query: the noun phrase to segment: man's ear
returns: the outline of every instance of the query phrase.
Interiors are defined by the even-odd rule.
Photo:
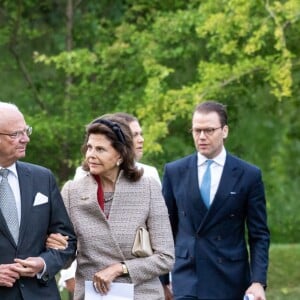
[[[223,128],[223,139],[226,139],[228,137],[229,129],[228,125],[225,125]]]

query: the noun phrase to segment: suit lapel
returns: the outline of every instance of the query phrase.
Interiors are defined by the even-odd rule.
[[[8,239],[9,239],[11,243],[15,245],[14,239],[13,238],[8,228],[5,220],[3,215],[1,211],[0,212],[0,230],[7,238]]]
[[[198,228],[198,232],[206,228],[211,224],[216,221],[216,217],[222,208],[226,207],[231,204],[228,201],[230,195],[235,192],[235,189],[241,175],[242,175],[243,171],[239,166],[238,162],[232,155],[228,154],[227,155],[225,163],[219,185],[215,197],[207,214],[206,217]]]
[[[21,221],[20,225],[19,244],[21,243],[25,233],[27,224],[28,224],[28,220],[30,217],[30,213],[33,203],[34,196],[33,195],[32,176],[30,170],[25,166],[21,164],[23,163],[17,163],[17,169],[19,182],[21,201]]]
[[[235,191],[235,188],[242,173],[242,169],[239,166],[236,159],[235,159],[229,154],[228,153],[225,163],[219,186],[216,193],[215,198],[212,204],[211,209],[212,213],[215,214],[222,206],[226,204],[226,200],[230,195],[231,193]]]
[[[183,204],[185,211],[190,214],[194,229],[196,230],[199,226],[205,216],[207,212],[207,209],[202,199],[200,192],[198,181],[198,174],[197,157],[196,153],[192,155],[186,165],[182,167],[182,179],[186,183],[182,185],[185,187],[185,193],[186,193],[184,198],[185,200]]]

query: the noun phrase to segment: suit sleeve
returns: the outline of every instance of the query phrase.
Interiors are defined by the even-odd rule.
[[[46,273],[50,278],[54,277],[57,272],[61,269],[70,265],[75,258],[77,240],[63,201],[59,190],[54,177],[51,173],[49,176],[49,184],[50,192],[49,190],[51,209],[51,213],[48,230],[48,234],[55,233],[60,233],[69,237],[68,242],[68,247],[64,250],[60,250],[48,249],[40,255],[45,261],[46,265]]]
[[[165,167],[162,184],[162,191],[163,195],[168,211],[170,221],[174,240],[177,233],[178,225],[178,212],[175,198],[173,192],[171,178],[169,175],[169,169],[167,164]]]
[[[264,187],[261,176],[261,172],[258,170],[258,174],[250,190],[248,200],[247,218],[248,236],[250,251],[251,277],[251,282],[259,282],[264,285],[266,285],[267,278],[268,260],[268,252],[270,240],[270,236],[267,224],[266,202],[265,198]]]
[[[177,208],[175,199],[173,195],[171,182],[168,174],[168,170],[167,165],[165,167],[162,185],[162,191],[165,202],[168,210],[169,218],[171,226],[173,236],[173,240],[175,241],[175,237],[177,232],[178,220]],[[160,276],[160,280],[163,285],[166,285],[170,283],[170,277],[169,273],[164,275]]]

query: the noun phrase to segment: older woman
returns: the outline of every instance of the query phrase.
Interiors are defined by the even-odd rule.
[[[75,293],[74,300],[84,300],[84,281],[93,280],[96,290],[105,295],[109,290],[112,281],[134,283],[134,300],[152,299],[164,299],[164,294],[158,276],[169,272],[173,266],[174,256],[174,246],[166,207],[160,189],[159,183],[154,178],[142,176],[143,171],[135,166],[135,158],[131,133],[129,127],[118,118],[113,116],[97,119],[87,127],[85,141],[83,147],[85,154],[85,167],[89,172],[83,178],[67,182],[62,189],[62,193],[64,201],[78,238],[78,249]],[[146,227],[149,231],[153,254],[147,257],[135,257],[132,253],[132,248],[137,230],[141,226]]]

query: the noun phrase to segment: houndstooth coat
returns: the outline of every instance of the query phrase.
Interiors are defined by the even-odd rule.
[[[76,233],[78,241],[77,265],[76,277],[75,300],[84,300],[84,281],[93,279],[94,274],[105,267],[117,262],[125,261],[129,271],[130,277],[119,277],[114,281],[134,283],[134,300],[160,300],[164,299],[163,289],[158,276],[169,272],[173,266],[174,258],[174,245],[166,206],[161,193],[160,185],[153,178],[144,176],[137,182],[130,182],[123,176],[121,172],[116,183],[114,196],[108,220],[99,207],[97,200],[97,184],[93,177],[89,174],[79,180],[69,181],[65,184],[62,190],[63,199]],[[137,228],[142,225],[147,226],[149,233],[154,254],[145,258],[137,258],[130,254]]]

